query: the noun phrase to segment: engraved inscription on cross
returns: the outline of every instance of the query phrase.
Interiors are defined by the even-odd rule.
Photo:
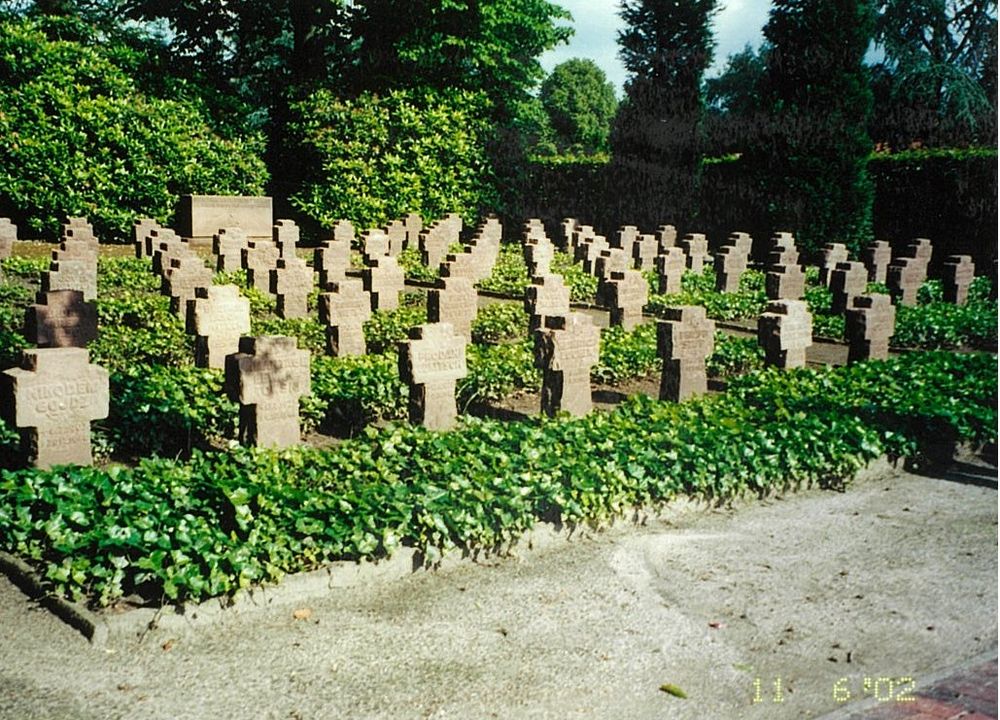
[[[665,309],[666,322],[658,323],[658,352],[663,362],[660,391],[660,399],[679,402],[689,397],[707,392],[706,358],[714,351],[715,322],[707,318],[705,308],[700,306],[682,306]]]
[[[410,386],[409,401],[409,419],[411,423],[420,424],[429,429],[449,429],[454,425],[457,414],[457,406],[455,396],[456,380],[467,375],[466,354],[466,342],[464,338],[456,334],[449,323],[430,323],[411,328],[408,341],[400,342],[398,347],[399,377]]]

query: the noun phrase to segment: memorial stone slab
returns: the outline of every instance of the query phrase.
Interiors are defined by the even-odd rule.
[[[882,283],[883,285],[886,281],[888,267],[891,261],[891,247],[889,243],[885,241],[876,241],[866,246],[862,251],[862,259],[867,269],[869,282]]]
[[[799,264],[785,265],[771,265],[765,275],[765,289],[766,297],[770,300],[798,300],[803,298],[805,290],[805,273]]]
[[[104,368],[89,363],[89,353],[85,348],[64,347],[23,350],[20,367],[3,372],[4,388],[2,406],[5,420],[19,429],[22,456],[30,466],[43,469],[62,464],[90,465],[92,461],[90,434],[90,421],[107,417],[109,406],[109,374]]]
[[[298,444],[301,439],[299,421],[299,397],[310,394],[310,352],[296,348],[296,338],[281,336],[240,337],[239,352],[226,357],[226,389],[230,399],[240,404],[239,437],[241,443],[248,446],[281,448]]]
[[[199,256],[192,254],[187,256],[177,257],[170,260],[170,266],[165,272],[162,280],[161,289],[162,294],[170,296],[171,300],[171,311],[182,318],[186,317],[188,301],[196,298],[196,289],[205,288],[213,285],[213,274],[205,265]]]
[[[279,219],[274,224],[272,228],[272,241],[278,249],[281,257],[295,256],[297,247],[300,240],[300,229],[295,222],[289,219]]]
[[[77,290],[59,290],[40,294],[36,295],[36,304],[29,306],[25,311],[24,334],[26,339],[40,348],[84,347],[97,338],[98,319],[96,304],[85,300],[83,293]]]
[[[456,381],[467,375],[466,354],[466,340],[447,323],[428,323],[409,329],[409,340],[399,343],[398,359],[400,379],[409,385],[409,421],[432,430],[447,430],[454,426],[457,415],[457,405],[455,395]]]
[[[967,255],[951,255],[944,261],[942,277],[943,300],[958,305],[963,305],[967,303],[969,287],[975,276],[975,267],[971,257]]]
[[[831,310],[832,314],[841,314],[852,305],[853,298],[864,293],[867,287],[868,277],[868,270],[862,262],[841,262],[831,271],[830,286],[832,297]]]
[[[364,324],[372,315],[371,298],[359,279],[345,279],[331,284],[328,292],[319,294],[319,315],[321,324],[326,327],[327,352],[334,357],[366,355],[366,342],[363,329]]]
[[[926,279],[926,266],[922,260],[911,257],[897,257],[888,266],[886,282],[892,296],[897,303],[908,306],[917,306],[917,292]]]
[[[845,245],[840,243],[827,243],[821,252],[821,257],[819,277],[820,283],[829,288],[831,280],[832,271],[836,268],[837,264],[848,261],[848,251]]]
[[[195,364],[199,367],[225,369],[226,357],[239,352],[239,338],[250,333],[250,301],[241,295],[237,285],[213,285],[196,289],[194,299],[188,301],[186,320],[187,332],[195,336]]]
[[[687,263],[687,267],[694,272],[701,273],[703,269],[708,252],[708,245],[707,240],[704,234],[695,233],[686,235],[678,242],[678,246],[685,252]]]
[[[564,317],[570,314],[570,289],[566,286],[562,276],[557,274],[547,274],[533,277],[530,285],[526,286],[524,305],[525,311],[529,316],[529,330],[535,330],[544,326],[546,317],[559,316]]]
[[[894,334],[895,320],[895,308],[892,303],[890,296],[881,294],[859,295],[853,298],[852,304],[845,312],[845,335],[849,344],[848,363],[852,363],[865,360],[883,360],[889,357],[889,339]]]
[[[300,258],[290,255],[278,259],[275,269],[271,270],[270,277],[270,292],[277,297],[276,314],[281,318],[302,318],[308,315],[308,297],[313,288],[313,270]]]
[[[551,417],[562,411],[574,416],[584,416],[592,410],[590,379],[591,368],[599,361],[600,331],[589,316],[575,312],[565,316],[551,316],[545,318],[545,326],[534,331],[534,346],[535,364],[542,372],[541,411]]]
[[[13,224],[9,218],[0,218],[0,260],[10,257],[12,253],[14,240],[17,240],[17,227]]]
[[[250,239],[270,239],[272,235],[272,198],[259,196],[184,195],[179,200],[176,213],[178,234],[185,238],[209,241],[218,229],[224,227],[241,227]]]
[[[674,246],[668,246],[656,259],[656,270],[658,277],[658,292],[662,294],[678,293],[682,291],[682,279],[687,266],[687,258],[682,248]]]
[[[642,322],[642,310],[648,301],[649,289],[648,282],[639,270],[627,270],[623,272],[612,272],[610,277],[601,281],[600,294],[610,312],[610,326],[622,326],[626,330],[632,330]]]
[[[399,307],[399,293],[404,289],[404,272],[394,257],[386,255],[379,257],[374,257],[362,272],[363,288],[370,294],[372,310],[393,310]]]
[[[715,322],[707,318],[705,308],[701,306],[682,306],[665,309],[666,322],[659,322],[657,329],[658,353],[663,362],[659,398],[666,401],[679,402],[693,396],[707,393],[706,359],[714,350]]]
[[[243,252],[248,246],[248,239],[245,232],[240,228],[220,228],[217,233],[213,236],[212,251],[216,259],[216,270],[220,272],[233,272],[241,269]]]
[[[758,341],[765,351],[765,364],[785,369],[804,367],[806,350],[812,343],[812,317],[804,300],[777,300],[769,303],[765,311],[758,317]]]
[[[248,241],[246,249],[242,253],[242,266],[246,271],[249,285],[263,292],[270,293],[270,273],[276,266],[281,253],[271,240],[257,240],[255,241]]]
[[[319,274],[319,286],[321,290],[327,290],[334,284],[341,283],[346,278],[346,274],[351,264],[351,248],[348,241],[334,239],[325,242],[314,250],[314,268]]]

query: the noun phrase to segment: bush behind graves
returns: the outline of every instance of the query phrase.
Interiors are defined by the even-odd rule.
[[[507,422],[467,420],[454,432],[430,432],[401,424],[325,449],[295,448],[277,452],[235,448],[229,453],[194,453],[189,461],[143,460],[133,469],[72,467],[0,473],[0,548],[19,555],[38,569],[52,593],[106,605],[134,592],[154,603],[222,595],[335,559],[384,557],[401,544],[415,546],[433,563],[440,548],[489,549],[513,540],[541,518],[566,523],[599,522],[643,505],[658,505],[680,494],[722,499],[745,493],[765,493],[809,483],[837,483],[881,453],[913,454],[942,438],[970,442],[996,441],[996,358],[983,354],[913,353],[897,359],[834,369],[757,372],[734,382],[729,393],[672,405],[637,396],[611,413],[593,413],[585,418]]]
[[[167,223],[181,194],[189,193],[261,195],[269,174],[260,156],[264,147],[261,137],[223,139],[213,131],[202,108],[193,103],[163,99],[143,94],[129,73],[135,51],[115,43],[99,44],[95,32],[71,18],[32,18],[0,22],[0,76],[4,79],[0,98],[0,136],[9,139],[0,146],[0,201],[23,226],[21,234],[32,231],[51,238],[58,235],[60,218],[65,215],[87,215],[100,239],[124,241],[136,215],[148,215]],[[93,42],[60,39],[64,37],[94,38]]]

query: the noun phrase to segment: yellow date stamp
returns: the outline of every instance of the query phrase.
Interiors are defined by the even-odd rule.
[[[895,677],[845,677],[839,678],[833,685],[831,693],[835,702],[844,703],[854,700],[873,699],[877,702],[912,702],[916,699],[913,694],[915,689],[915,681],[911,676]],[[786,684],[781,676],[770,678],[754,677],[752,692],[752,703],[784,703]]]

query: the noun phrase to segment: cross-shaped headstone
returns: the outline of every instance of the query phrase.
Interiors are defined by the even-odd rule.
[[[213,281],[213,274],[205,265],[199,256],[192,254],[171,259],[169,268],[165,271],[161,286],[161,293],[171,297],[171,310],[182,318],[186,317],[188,301],[195,299],[197,289],[211,286]]]
[[[748,265],[748,257],[739,246],[725,245],[720,248],[716,254],[715,270],[716,274],[716,291],[724,293],[734,293],[738,291],[740,280]]]
[[[43,293],[59,290],[77,290],[82,292],[84,299],[88,301],[95,299],[97,295],[97,269],[96,260],[74,259],[68,259],[51,262],[48,271],[42,274],[41,283],[41,289]]]
[[[864,293],[867,287],[868,272],[863,263],[859,262],[841,262],[831,271],[830,286],[832,297],[831,310],[832,314],[841,314],[852,305],[853,298]]]
[[[574,416],[581,416],[590,412],[593,406],[591,397],[590,370],[599,360],[600,332],[590,317],[581,313],[571,313],[566,316],[546,316],[545,326],[534,331],[534,351],[536,367],[542,370],[541,410],[551,417],[562,410]]]
[[[661,255],[666,254],[668,248],[675,247],[678,233],[675,226],[671,225],[659,225],[656,235],[659,246],[659,252]]]
[[[399,305],[399,294],[404,288],[404,272],[393,257],[386,255],[372,258],[362,273],[364,289],[370,293],[372,309],[385,311],[397,309]]]
[[[187,332],[196,336],[195,349],[195,363],[198,367],[225,368],[225,357],[238,352],[240,337],[250,332],[250,301],[241,295],[237,285],[214,285],[196,289],[194,299],[188,301],[186,318]]]
[[[272,240],[278,249],[281,257],[295,256],[297,247],[300,239],[300,229],[294,221],[287,219],[278,219],[272,227]]]
[[[155,220],[150,218],[141,218],[134,221],[132,229],[132,240],[135,251],[136,257],[140,259],[149,255],[146,252],[146,239],[151,231],[160,227],[159,223]]]
[[[905,248],[902,254],[903,257],[915,258],[922,263],[924,270],[924,275],[926,280],[927,271],[933,252],[933,247],[931,241],[925,238],[916,238],[909,244]]]
[[[687,267],[694,272],[701,273],[708,253],[708,244],[705,235],[700,233],[686,234],[678,243],[678,246],[685,252],[687,261]]]
[[[295,338],[282,336],[240,337],[238,353],[226,357],[226,389],[231,400],[240,404],[239,436],[241,444],[259,447],[286,447],[300,443],[299,408],[299,397],[310,394],[310,352],[297,349]]]
[[[361,281],[354,279],[345,279],[331,284],[328,292],[319,294],[319,312],[320,322],[326,327],[327,351],[333,357],[366,355],[366,344],[363,328],[365,322],[370,318],[372,313],[370,296],[363,288]]]
[[[892,296],[897,303],[914,307],[917,303],[917,293],[920,287],[926,279],[926,266],[922,260],[911,257],[897,257],[888,266],[886,282]]]
[[[845,245],[840,243],[827,243],[821,252],[821,258],[819,278],[821,284],[829,288],[832,272],[838,263],[844,262],[848,262],[848,251]]]
[[[594,261],[593,268],[593,273],[597,278],[601,280],[610,278],[613,273],[621,273],[629,269],[629,259],[624,250],[617,248],[610,248],[600,252]]]
[[[668,246],[662,254],[657,256],[655,266],[659,281],[658,292],[665,294],[678,293],[682,291],[682,278],[687,266],[686,254],[680,247]]]
[[[161,269],[155,265],[155,256],[157,251],[164,242],[170,245],[175,243],[180,244],[184,241],[171,229],[159,227],[148,230],[143,239],[143,257],[148,257],[154,261],[153,271],[157,273],[162,273]]]
[[[804,300],[779,300],[770,302],[765,311],[758,317],[758,340],[765,352],[765,364],[785,369],[804,367],[806,350],[812,343],[812,317]]]
[[[679,402],[689,397],[707,392],[706,360],[714,350],[715,322],[707,318],[705,308],[701,306],[668,307],[664,314],[666,322],[657,323],[658,353],[662,361],[662,376],[659,396],[661,400]]]
[[[627,270],[623,272],[612,272],[609,278],[602,279],[599,289],[599,294],[602,301],[610,310],[610,326],[620,326],[627,330],[632,330],[642,322],[642,310],[648,301],[649,289],[648,282],[639,270]]]
[[[37,294],[36,304],[28,307],[25,314],[24,333],[26,339],[40,348],[84,347],[97,338],[97,326],[98,320],[96,304],[92,302],[86,302],[82,292],[75,290],[59,290],[51,292]]]
[[[791,233],[785,232],[778,232],[770,239],[769,244],[766,264],[769,268],[777,266],[781,266],[790,267],[799,265],[799,253],[796,247],[794,237]]]
[[[423,264],[428,267],[438,267],[447,255],[450,242],[446,234],[433,227],[432,229],[427,229],[420,233],[418,240],[418,246],[420,251]]]
[[[478,311],[478,296],[471,279],[458,277],[445,277],[438,280],[434,288],[428,291],[427,302],[427,314],[429,322],[450,324],[456,334],[463,337],[467,342],[471,342],[471,327]]]
[[[314,250],[314,268],[319,274],[319,286],[321,290],[326,290],[333,284],[342,282],[345,278],[351,262],[350,254],[351,250],[349,242],[341,240],[328,240]]]
[[[578,220],[574,218],[565,218],[560,222],[560,226],[562,234],[562,246],[564,249],[573,247],[572,243],[574,235],[579,226]]]
[[[570,290],[565,284],[561,275],[554,274],[532,277],[531,284],[526,287],[524,305],[525,311],[529,316],[529,328],[533,330],[543,327],[546,317],[555,316],[567,316],[570,312]]]
[[[361,237],[362,251],[366,262],[369,262],[373,259],[389,255],[390,248],[389,239],[385,232],[380,229],[373,229],[364,232]]]
[[[192,258],[195,254],[188,243],[182,240],[175,235],[165,234],[155,236],[155,241],[152,247],[152,268],[154,273],[158,274],[162,277],[170,267],[171,260],[183,257]]]
[[[766,297],[770,300],[799,300],[804,296],[805,286],[805,274],[801,266],[797,264],[786,265],[778,264],[769,267],[765,277],[765,287]],[[799,253],[795,252],[796,258]]]
[[[4,384],[3,401],[4,419],[20,430],[22,454],[29,465],[40,469],[63,464],[91,465],[90,421],[107,417],[109,406],[109,374],[104,368],[90,363],[87,349],[65,347],[23,350],[20,368],[7,370],[3,374]]]
[[[405,224],[400,220],[394,220],[387,225],[383,230],[388,240],[388,254],[397,257],[405,247],[406,243],[407,233]]]
[[[891,248],[889,243],[885,241],[874,241],[862,250],[862,260],[866,266],[868,273],[868,281],[885,284],[888,266],[891,261]]]
[[[592,275],[596,273],[596,261],[602,252],[610,250],[607,240],[602,236],[594,236],[585,238],[581,237],[577,242],[574,257],[574,262],[582,262],[584,271]]]
[[[610,247],[623,250],[627,258],[633,258],[633,246],[639,235],[638,227],[631,225],[627,225],[621,226],[615,235],[610,240]]]
[[[942,277],[943,300],[958,305],[963,305],[967,302],[969,288],[975,276],[975,267],[971,255],[951,255],[944,261]]]
[[[555,256],[555,248],[544,234],[540,235],[535,234],[526,236],[522,249],[529,277],[542,276],[551,273],[551,263]]]
[[[251,286],[263,292],[270,292],[270,273],[276,266],[281,253],[272,241],[262,240],[260,241],[249,241],[242,253],[242,266],[246,270],[248,282]]]
[[[248,246],[248,239],[246,233],[242,228],[234,227],[220,228],[217,233],[213,235],[212,248],[213,253],[216,257],[216,270],[220,272],[232,272],[242,269],[242,253]]]
[[[644,271],[653,270],[655,266],[655,260],[660,251],[659,246],[659,242],[655,235],[647,234],[640,234],[633,244],[632,258],[634,267]]]
[[[17,238],[17,227],[13,224],[9,218],[0,218],[0,261],[11,256],[13,248],[13,243]]]
[[[889,339],[894,334],[895,318],[895,309],[888,295],[877,294],[875,295],[859,295],[853,298],[852,306],[845,310],[845,334],[849,345],[848,364],[869,359],[880,360],[888,358]]]
[[[423,218],[417,213],[408,213],[404,220],[404,224],[406,233],[406,242],[405,244],[407,248],[417,248],[420,234],[423,229]]]
[[[308,316],[308,297],[313,288],[313,271],[302,259],[292,255],[287,255],[277,260],[276,268],[270,271],[270,292],[277,297],[276,314],[281,318],[300,318]]]
[[[465,338],[456,334],[449,323],[430,323],[411,328],[409,332],[409,340],[400,342],[398,348],[399,376],[409,387],[409,422],[434,430],[444,430],[453,427],[457,416],[457,408],[455,395],[456,381],[467,375]]]
[[[332,231],[334,240],[340,242],[346,242],[348,246],[352,245],[355,239],[355,230],[353,224],[347,220],[338,220],[334,225]]]

